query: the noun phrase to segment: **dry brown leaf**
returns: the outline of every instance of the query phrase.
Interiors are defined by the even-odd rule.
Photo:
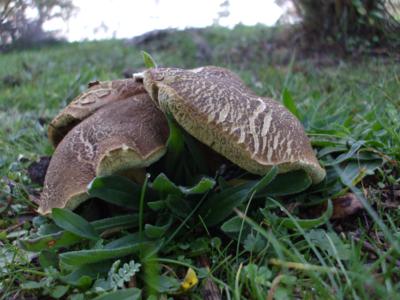
[[[332,220],[341,219],[342,219],[357,213],[358,212],[363,209],[363,205],[362,204],[356,195],[352,193],[348,193],[340,197],[333,199],[332,204],[333,202],[333,213],[331,217]]]

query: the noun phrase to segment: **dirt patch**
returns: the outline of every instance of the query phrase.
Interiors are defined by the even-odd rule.
[[[51,157],[46,156],[42,156],[38,161],[32,163],[27,169],[28,175],[32,182],[40,185],[43,186],[45,177],[50,161]]]

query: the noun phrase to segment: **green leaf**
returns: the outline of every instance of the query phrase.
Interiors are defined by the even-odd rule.
[[[77,294],[74,294],[72,295],[67,299],[72,300],[85,300],[85,294],[81,293]]]
[[[331,166],[339,164],[348,159],[353,157],[357,152],[365,143],[365,141],[358,141],[354,143],[353,143],[349,151],[340,155],[335,159],[329,162],[325,162],[324,165],[327,166]]]
[[[294,115],[299,119],[300,119],[300,115],[292,96],[290,92],[286,87],[283,91],[283,96],[282,94],[283,102],[284,106]]]
[[[47,249],[57,249],[63,247],[68,247],[73,245],[77,243],[83,239],[79,236],[68,231],[59,231],[54,233],[53,233],[37,237],[38,238],[20,240],[19,243],[22,248],[26,250],[34,252],[38,252]],[[100,233],[106,230],[115,229],[121,229],[132,228],[137,227],[138,223],[138,214],[128,214],[130,215],[125,215],[113,217],[95,221],[91,223],[97,233]]]
[[[157,239],[162,237],[167,231],[171,225],[172,223],[172,218],[170,218],[169,222],[166,224],[162,226],[158,226],[150,224],[147,224],[146,223],[144,233],[145,231],[146,236],[152,239]]]
[[[223,223],[220,229],[226,233],[234,233],[239,232],[242,226],[243,220],[239,216],[235,216],[231,218]]]
[[[78,288],[84,289],[88,288],[94,282],[92,281],[96,279],[100,276],[105,276],[110,269],[111,263],[107,262],[101,262],[99,263],[83,265],[78,267],[72,272],[66,275],[60,277],[61,281],[75,287],[80,287]]]
[[[221,225],[221,230],[232,239],[238,241],[239,237],[246,236],[251,232],[251,227],[246,223],[241,218],[237,216],[234,216],[228,220]],[[243,243],[243,239],[241,237],[241,243]]]
[[[256,193],[258,192],[270,184],[275,178],[278,170],[276,166],[273,166],[268,173],[264,175],[261,179],[254,184],[254,185],[250,190],[250,194]]]
[[[159,211],[165,208],[166,208],[166,201],[164,200],[159,200],[157,201],[147,202],[147,206],[152,210],[155,211]]]
[[[341,239],[337,235],[335,232],[327,232],[321,229],[314,229],[306,233],[306,235],[310,240],[316,246],[327,253],[331,257],[336,258],[338,255],[340,260],[348,260],[351,254],[349,250],[349,245],[343,243]],[[329,239],[332,241],[334,246],[335,246],[336,250],[332,248],[332,245]]]
[[[283,226],[287,228],[294,229],[296,229],[298,225],[299,226],[304,229],[310,229],[324,224],[329,221],[330,217],[331,217],[333,212],[333,208],[332,201],[328,199],[328,203],[327,210],[320,217],[313,219],[296,219],[292,217],[293,218],[283,218],[280,223]]]
[[[80,216],[67,209],[53,208],[52,211],[52,217],[55,223],[60,227],[79,236],[92,240],[96,240],[101,239],[97,233],[92,225]]]
[[[204,221],[207,226],[213,226],[224,220],[226,218],[232,213],[234,207],[238,206],[247,199],[250,191],[254,184],[253,182],[249,182],[241,185],[225,189],[224,191],[212,195],[204,202],[199,211],[199,213],[202,217]]]
[[[133,228],[137,227],[138,223],[138,214],[125,214],[127,215],[122,215],[103,219],[94,221],[92,222],[91,223],[97,232],[100,233],[106,230],[115,229],[122,229]]]
[[[86,290],[87,289],[92,285],[93,281],[94,280],[90,277],[86,275],[80,276],[77,280],[72,282],[73,281],[68,282],[68,284],[78,288],[82,290]],[[98,276],[99,274],[97,273],[96,275]]]
[[[119,248],[132,245],[135,244],[145,241],[147,241],[148,240],[142,237],[141,236],[139,232],[136,232],[132,234],[127,234],[118,239],[116,239],[112,241],[105,245],[104,244],[104,249],[112,249]]]
[[[118,248],[108,249],[101,249],[87,250],[73,251],[67,252],[60,254],[60,258],[61,264],[78,266],[82,265],[95,263],[106,260],[118,258],[137,253],[144,247],[146,243],[138,243],[130,246],[126,246]]]
[[[165,158],[163,159],[164,163],[164,170],[168,177],[180,182],[191,183],[190,179],[195,177],[199,174],[208,174],[209,172],[204,153],[201,149],[200,142],[195,139],[190,135],[174,120],[173,116],[167,114],[167,118],[170,132],[168,142],[168,149]]]
[[[193,208],[192,207],[189,203],[189,202],[182,198],[182,197],[174,195],[168,195],[166,200],[165,202],[169,210],[175,215],[181,218],[186,218],[191,212]]]
[[[144,51],[141,51],[144,63],[147,69],[148,68],[157,68],[157,65],[155,61],[150,54]]]
[[[311,186],[312,182],[311,178],[305,171],[301,170],[296,170],[298,171],[293,171],[288,173],[280,174],[258,194],[260,195],[264,194],[272,196],[282,196],[294,194],[299,193],[305,190]]]
[[[166,173],[170,175],[173,174],[179,178],[178,174],[182,172],[182,163],[181,158],[184,151],[185,146],[183,129],[174,121],[173,117],[167,114],[166,116],[167,118],[169,129],[169,137],[167,143],[167,152],[165,156],[165,167]]]
[[[365,161],[361,162],[355,161],[349,161],[343,171],[338,173],[343,184],[347,186],[353,186],[355,182],[354,182],[360,175],[360,174],[364,176],[367,175],[373,175],[375,170],[381,166],[382,164],[382,160],[373,160],[369,161]]]
[[[159,245],[164,241],[161,239],[156,242],[151,242],[146,239],[141,237],[140,233],[135,233],[126,235],[105,245],[102,249],[96,249],[75,251],[65,252],[60,255],[60,260],[61,264],[78,266],[95,263],[111,259],[114,259],[122,257],[133,254],[138,254],[142,250],[150,247],[151,245],[153,249],[158,249]]]
[[[255,264],[251,263],[251,264],[246,265],[243,269],[245,276],[249,279],[251,284],[259,284],[265,286],[269,286],[270,284],[269,280],[270,280],[272,276],[272,272],[265,266],[258,266]]]
[[[112,176],[97,177],[89,184],[88,188],[88,192],[91,197],[96,197],[101,199],[112,204],[131,209],[138,209],[141,189],[141,187],[134,182],[122,176],[117,176]]]
[[[205,237],[199,237],[190,243],[190,245],[188,249],[190,251],[186,251],[188,257],[197,257],[203,254],[209,253],[210,249],[210,242],[209,238]]]
[[[322,149],[318,152],[318,157],[321,158],[329,154],[340,152],[344,152],[348,150],[348,147],[345,145],[337,145],[339,146],[334,146],[326,147]]]
[[[215,180],[211,178],[207,177],[202,177],[197,184],[191,187],[178,186],[167,177],[164,173],[160,173],[154,180],[151,185],[152,189],[160,193],[162,197],[166,197],[172,195],[178,196],[198,194],[203,194],[207,192],[213,188],[215,184]]]
[[[260,234],[256,233],[258,234],[249,233],[243,243],[244,243],[244,249],[250,252],[254,252],[257,253],[265,249],[266,244],[265,239],[262,238]]]
[[[155,279],[150,282],[149,283],[150,287],[152,288],[159,293],[173,293],[178,291],[180,287],[180,282],[175,278],[168,276],[162,275]]]
[[[178,155],[183,151],[184,145],[183,129],[178,125],[171,115],[167,115],[167,119],[170,132],[169,137],[167,142],[168,150]]]
[[[190,162],[190,167],[192,167],[195,174],[208,174],[209,172],[209,165],[207,162],[204,151],[201,150],[199,146],[200,143],[194,138],[189,134],[187,132],[183,132],[183,136],[185,145],[187,150],[188,150],[188,158],[189,156],[188,162]]]
[[[65,295],[69,289],[69,286],[63,285],[57,285],[54,287],[52,287],[51,294],[50,294],[52,298],[58,299]]]
[[[154,180],[151,185],[152,189],[158,192],[163,196],[161,197],[165,197],[168,195],[182,195],[181,191],[164,173],[160,173]]]
[[[140,300],[141,298],[141,290],[136,288],[129,288],[127,289],[119,290],[107,293],[103,295],[97,297],[92,300]]]
[[[68,247],[77,243],[82,239],[81,237],[68,231],[59,231],[59,232],[31,239],[27,239],[19,240],[20,247],[25,250],[34,252],[38,252],[44,249],[57,249],[63,247]]]
[[[248,199],[252,194],[257,192],[266,186],[276,177],[277,169],[274,167],[262,178],[258,181],[251,181],[241,185],[225,189],[222,192],[211,195],[204,203],[200,209],[199,212],[207,226],[214,226],[228,217],[232,212],[234,207],[236,207]]]
[[[29,281],[22,283],[20,286],[22,290],[26,290],[39,289],[45,287],[46,283],[47,282],[42,281],[38,282],[34,281]]]
[[[39,256],[39,260],[40,266],[44,269],[50,267],[58,268],[57,267],[59,262],[58,255],[55,251],[48,250],[44,249],[46,250],[42,250]]]
[[[195,185],[191,187],[185,187],[179,186],[180,191],[184,194],[187,195],[199,194],[203,194],[209,191],[213,188],[215,184],[215,180],[209,177],[202,177],[199,182]]]

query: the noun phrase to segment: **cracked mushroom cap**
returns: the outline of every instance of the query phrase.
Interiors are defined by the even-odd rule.
[[[102,82],[96,81],[89,84],[89,89],[81,94],[77,97],[53,119],[48,128],[48,136],[50,141],[55,148],[58,145],[67,133],[76,125],[102,107],[116,101],[123,100],[128,98],[145,92],[142,84],[138,83],[133,79],[121,79],[123,80],[106,81]]]
[[[173,68],[161,68],[149,69],[143,73],[143,82],[146,89],[152,98],[164,113],[171,114],[180,125],[190,134],[242,168],[252,173],[262,175],[269,171],[273,166],[277,166],[280,173],[303,169],[308,173],[314,184],[322,181],[326,174],[325,170],[320,166],[309,141],[300,122],[281,104],[271,99],[259,97],[246,86],[237,75],[223,68],[210,66],[189,70]]]
[[[89,197],[87,193],[87,185],[97,176],[108,175],[127,170],[145,168],[164,155],[169,132],[166,118],[151,100],[147,93],[142,93],[127,98],[122,101],[115,101],[103,106],[70,130],[58,145],[51,160],[46,176],[43,191],[40,199],[38,212],[42,214],[50,213],[52,208],[59,207],[75,208]]]

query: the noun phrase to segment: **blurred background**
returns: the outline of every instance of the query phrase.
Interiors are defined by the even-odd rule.
[[[3,33],[2,38],[3,43],[27,36],[32,36],[32,32],[42,35],[34,38],[43,38],[43,32],[56,38],[63,38],[69,41],[77,41],[116,38],[129,38],[157,29],[175,28],[182,29],[189,27],[204,27],[212,25],[219,25],[231,27],[239,23],[247,25],[254,25],[258,23],[269,25],[274,25],[283,14],[286,4],[279,6],[275,1],[255,0],[244,1],[238,0],[207,0],[203,1],[195,0],[149,0],[145,1],[135,0],[55,0],[51,1],[45,0],[2,0],[1,28]],[[289,1],[281,1],[280,5]],[[10,33],[8,38],[6,32]]]
[[[48,299],[60,286],[63,293],[71,293],[70,299],[90,299],[73,293],[97,293],[97,275],[87,283],[74,283],[70,287],[57,279],[77,273],[47,273],[47,266],[58,268],[58,250],[79,249],[76,244],[69,249],[49,241],[42,222],[35,222],[31,197],[39,198],[47,167],[54,150],[47,137],[50,121],[77,96],[87,90],[89,82],[127,78],[145,68],[141,51],[149,52],[159,66],[191,68],[207,65],[226,67],[236,73],[255,94],[280,101],[301,121],[320,159],[329,168],[326,188],[311,188],[305,194],[285,197],[285,204],[291,214],[304,218],[306,226],[300,232],[282,225],[283,210],[266,203],[266,215],[251,207],[248,212],[280,242],[277,248],[255,230],[243,236],[244,246],[239,252],[239,242],[226,243],[219,230],[208,231],[204,226],[186,226],[182,236],[173,234],[175,246],[165,248],[166,258],[187,263],[201,255],[212,260],[212,274],[231,292],[243,287],[246,296],[257,289],[257,299],[330,299],[335,297],[357,299],[398,299],[400,292],[400,254],[398,240],[400,221],[400,0],[103,0],[0,0],[0,299]],[[362,203],[345,196],[333,213],[341,216],[325,227],[329,214],[315,214],[312,205],[357,189],[375,207],[356,215]],[[46,234],[44,239],[35,239],[49,256],[23,252],[15,243],[32,234]],[[271,257],[281,258],[282,252],[289,263],[317,268],[315,272],[307,268],[295,269],[268,264]],[[90,221],[109,211],[94,201],[86,207]],[[169,202],[168,206],[188,208],[186,202]],[[104,245],[85,241],[82,245],[99,249]],[[166,262],[167,274],[175,273],[175,266]],[[132,285],[141,284],[142,278],[140,273]],[[67,294],[58,294],[58,299],[67,299]]]
[[[263,24],[268,26],[294,24],[301,24],[301,29],[305,37],[313,40],[322,39],[326,42],[348,42],[349,37],[362,38],[373,44],[380,44],[395,40],[400,35],[398,28],[400,0],[299,0],[295,1],[285,0],[145,0],[0,0],[0,46],[2,50],[18,47],[28,47],[34,44],[56,41],[76,41],[118,38],[132,38],[154,30],[196,28],[212,26],[222,26],[232,28],[238,24],[249,25]]]
[[[66,23],[61,18],[50,20],[43,25],[45,30],[57,32],[71,41],[87,39],[122,38],[128,38],[140,35],[151,30],[171,28],[184,29],[188,27],[204,27],[214,25],[219,25],[231,27],[240,23],[247,25],[254,25],[258,23],[272,25],[282,16],[283,10],[274,1],[256,0],[245,1],[237,0],[218,1],[214,0],[193,1],[177,0],[149,0],[145,1],[133,0],[104,0],[100,1],[92,0],[76,0],[71,3],[77,8]]]

